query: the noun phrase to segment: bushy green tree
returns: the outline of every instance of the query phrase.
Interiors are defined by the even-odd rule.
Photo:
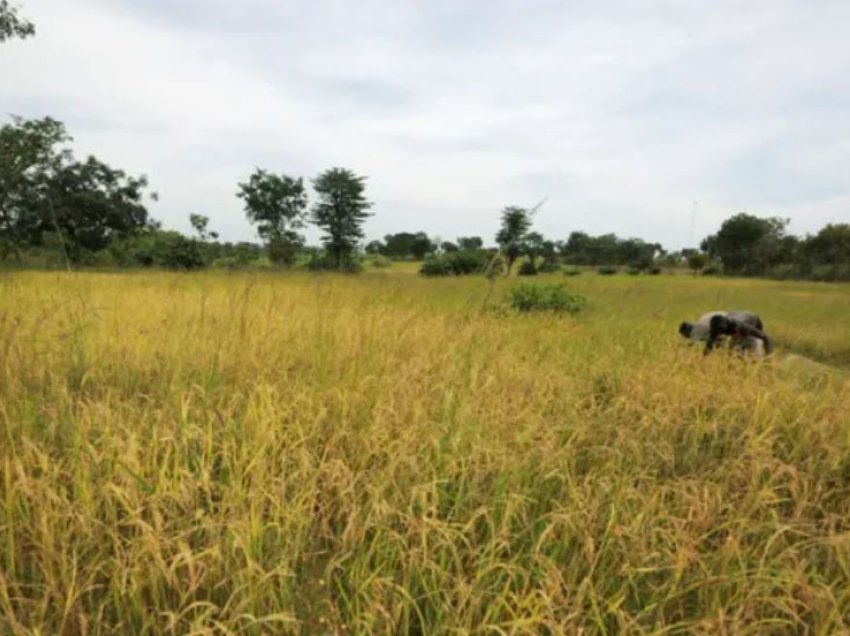
[[[393,234],[389,234],[384,237],[384,247],[381,253],[389,257],[398,259],[409,258],[420,260],[428,254],[436,251],[436,245],[428,236],[425,232],[414,232],[416,233],[404,232]]]
[[[370,215],[367,210],[372,206],[365,196],[365,185],[366,177],[355,175],[352,171],[341,168],[332,168],[319,175],[314,181],[317,200],[312,209],[312,220],[324,232],[322,240],[331,262],[335,267],[340,268],[351,259],[358,241],[364,237],[362,226],[364,222]]]
[[[65,145],[70,139],[61,123],[52,119],[29,120],[13,117],[12,123],[0,127],[0,241],[5,247],[2,253],[19,253],[23,249],[44,244],[45,236],[50,234],[65,252],[66,257],[77,262],[88,260],[88,254],[102,250],[114,239],[125,237],[147,226],[149,222],[147,210],[143,202],[147,182],[145,177],[132,177],[91,156],[84,161],[77,161]]]
[[[783,240],[788,220],[777,218],[762,218],[746,213],[739,213],[725,220],[716,234],[708,237],[701,243],[701,248],[713,258],[719,258],[723,264],[724,271],[728,273],[750,275],[764,274],[771,266],[781,263],[783,256]]]
[[[507,274],[509,274],[515,262],[523,252],[525,237],[531,226],[531,213],[525,208],[514,206],[509,206],[503,209],[501,219],[501,226],[496,236],[496,240],[505,257],[507,265]]]
[[[483,248],[483,241],[481,237],[475,236],[468,237],[458,237],[457,242],[458,247],[462,250],[477,250]]]
[[[304,227],[307,207],[307,195],[302,178],[294,178],[284,174],[277,175],[258,168],[246,182],[239,184],[238,197],[243,199],[247,218],[252,223],[257,225],[258,234],[268,245],[269,257],[273,262],[289,265],[295,262],[299,249],[303,246],[304,238],[296,231]]]
[[[71,160],[71,154],[65,145],[71,139],[62,123],[50,118],[31,120],[13,116],[11,122],[0,127],[0,246],[3,254],[19,253],[21,249],[38,242],[47,188],[52,177],[63,165]]]

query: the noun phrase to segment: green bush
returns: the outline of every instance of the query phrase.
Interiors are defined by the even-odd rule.
[[[639,268],[631,267],[626,272],[630,275],[637,275],[641,274],[641,270]]]
[[[719,275],[721,274],[721,270],[719,267],[715,266],[709,266],[702,270],[703,275]]]
[[[648,269],[648,273],[651,275],[660,275],[662,272],[662,268],[657,266],[653,266]]]
[[[812,280],[825,282],[850,281],[850,265],[844,265],[837,264],[833,265],[823,265],[817,266],[812,269],[810,277]]]
[[[482,250],[463,250],[455,252],[433,255],[426,258],[420,269],[420,273],[427,276],[439,276],[462,275],[481,273],[488,264],[488,254]]]
[[[389,268],[392,264],[392,260],[385,256],[379,254],[375,254],[371,259],[371,266],[377,268]]]
[[[617,274],[618,268],[614,266],[600,266],[597,270],[598,275],[612,275]]]
[[[358,273],[362,270],[362,266],[359,261],[352,259],[346,259],[339,264],[335,263],[323,253],[313,253],[306,265],[309,270],[314,272],[323,271],[335,271],[347,273]]]
[[[443,255],[437,255],[426,258],[421,267],[419,273],[426,276],[446,276],[453,275],[454,273],[448,262],[448,259]]]
[[[560,267],[556,261],[552,260],[544,260],[538,269],[539,273],[553,273],[558,271]]]
[[[257,258],[250,261],[249,266],[254,269],[270,269],[274,266],[270,259],[266,256],[261,256]]]
[[[235,270],[239,268],[240,264],[238,260],[234,257],[223,257],[215,259],[211,264],[211,267],[218,269],[231,270]]]
[[[570,292],[567,288],[560,284],[535,285],[531,284],[519,284],[510,291],[510,304],[513,309],[523,312],[532,311],[549,311],[575,313],[587,305],[587,301],[584,296]]]
[[[572,277],[581,275],[583,273],[582,270],[576,267],[569,267],[564,270],[563,273],[565,276]]]
[[[518,276],[534,276],[538,274],[538,271],[533,261],[524,261],[521,265],[518,272]]]

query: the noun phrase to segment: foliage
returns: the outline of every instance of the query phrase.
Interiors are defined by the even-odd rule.
[[[0,0],[0,43],[15,37],[23,39],[35,35],[35,27],[30,21],[18,15],[18,11],[16,7],[10,4],[8,0]]]
[[[801,264],[804,268],[824,266],[850,266],[850,224],[828,224],[815,235],[806,238],[802,246]]]
[[[657,255],[661,254],[663,250],[658,243],[649,243],[637,238],[621,239],[614,234],[607,234],[594,237],[582,232],[575,231],[571,233],[568,239],[561,247],[562,256],[567,264],[596,266],[605,265],[631,266],[642,271],[650,267]]]
[[[359,273],[362,269],[362,264],[357,260],[351,257],[347,257],[341,262],[326,253],[313,253],[310,257],[306,265],[309,270],[314,272],[329,271],[338,271],[346,273]]]
[[[240,183],[237,196],[244,201],[246,215],[249,221],[257,225],[259,235],[269,245],[269,257],[273,262],[289,265],[294,263],[298,250],[305,240],[296,230],[303,228],[307,205],[307,195],[301,178],[294,178],[285,174],[277,175],[258,168],[245,183]]]
[[[142,201],[147,182],[144,177],[137,178],[129,177],[122,171],[113,169],[92,156],[84,162],[73,161],[62,166],[52,174],[47,186],[44,202],[39,206],[41,219],[38,228],[39,233],[48,232],[56,229],[60,232],[71,259],[78,262],[84,253],[98,251],[107,247],[112,240],[128,237],[148,226],[148,213]]]
[[[121,266],[142,267],[158,267],[172,269],[198,269],[205,266],[206,262],[200,242],[186,237],[178,232],[151,229],[121,240],[116,240],[110,246],[109,250],[115,262]]]
[[[0,126],[0,242],[5,246],[4,253],[10,253],[40,243],[41,228],[45,225],[42,213],[45,209],[45,192],[54,174],[65,164],[71,161],[71,153],[64,146],[70,139],[63,124],[50,118],[29,121],[19,117],[12,117],[11,123]]]
[[[510,206],[502,209],[501,226],[496,236],[496,241],[506,258],[507,272],[509,274],[515,261],[525,252],[526,247],[524,243],[527,233],[531,226],[531,213],[527,209],[516,206]]]
[[[408,233],[407,231],[395,234],[389,234],[384,237],[384,242],[380,252],[384,255],[396,259],[412,258],[416,260],[420,260],[437,249],[436,245],[428,236],[425,232]]]
[[[149,226],[149,221],[143,198],[147,182],[145,177],[131,177],[91,156],[84,161],[77,161],[64,145],[70,139],[61,123],[51,119],[29,120],[13,117],[11,124],[0,126],[0,242],[6,244],[2,251],[7,254],[31,247],[43,245],[47,234],[55,235],[66,258],[79,263],[91,260],[91,253],[103,250],[111,241],[125,238]]]
[[[370,260],[372,267],[379,268],[387,268],[392,266],[392,260],[380,254],[378,254],[373,256]]]
[[[597,268],[597,273],[600,275],[613,275],[618,272],[618,268],[613,266],[602,266]]]
[[[587,302],[586,298],[580,294],[572,293],[564,286],[560,284],[547,284],[543,285],[527,284],[522,284],[514,287],[510,293],[510,304],[513,309],[524,312],[529,311],[549,311],[575,313],[586,306]]]
[[[218,233],[213,231],[208,231],[209,221],[209,217],[203,215],[191,213],[189,217],[190,224],[195,231],[200,241],[204,242],[209,239],[218,240]]]
[[[469,251],[479,250],[483,248],[483,241],[481,237],[475,236],[469,237],[458,237],[457,244],[460,250]]]
[[[420,273],[426,276],[443,276],[477,274],[483,272],[491,257],[485,250],[463,250],[460,251],[429,256],[423,263],[420,269]]]
[[[574,267],[568,267],[564,269],[563,273],[565,276],[572,277],[578,276],[582,274],[582,270],[578,268]]]
[[[213,269],[232,270],[236,270],[240,268],[240,263],[236,258],[232,257],[221,257],[214,260],[210,265]]]
[[[686,257],[689,268],[695,275],[705,268],[707,264],[707,255],[701,252],[694,250],[688,252]]]
[[[776,218],[761,218],[745,213],[740,213],[725,220],[717,234],[707,237],[702,243],[701,248],[713,258],[719,258],[723,264],[724,271],[728,273],[750,275],[764,274],[769,268],[783,261],[786,251],[793,246],[783,241],[788,220]]]
[[[358,176],[349,170],[341,168],[332,168],[319,175],[313,183],[318,199],[312,209],[312,221],[324,231],[322,239],[331,261],[336,267],[343,268],[352,261],[352,257],[357,241],[364,236],[362,228],[363,222],[371,215],[367,212],[371,205],[364,196],[366,177]]]
[[[518,272],[518,276],[535,276],[538,274],[538,270],[535,264],[532,260],[523,261]]]

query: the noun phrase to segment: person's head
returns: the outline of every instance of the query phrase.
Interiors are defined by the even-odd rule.
[[[683,337],[688,338],[690,337],[693,329],[693,324],[686,322],[682,322],[679,327],[679,332]]]

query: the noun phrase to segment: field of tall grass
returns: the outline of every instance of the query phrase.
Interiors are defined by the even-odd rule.
[[[850,326],[850,286],[710,279],[586,275],[562,280],[590,301],[579,315],[513,314],[496,306],[513,282],[501,280],[484,310],[488,289],[484,278],[428,279],[392,270],[346,275],[206,273],[9,273],[0,275],[0,634],[500,634],[837,633],[850,631]],[[716,308],[756,310],[777,342],[777,359],[759,364],[720,354],[704,357],[676,334],[679,322]],[[825,366],[785,364],[810,358]]]

